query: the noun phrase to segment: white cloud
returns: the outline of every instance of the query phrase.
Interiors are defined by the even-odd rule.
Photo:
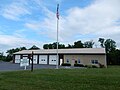
[[[65,44],[69,44],[67,43],[73,44],[74,41],[81,40],[84,42],[86,41],[93,40],[95,41],[98,46],[99,43],[97,42],[99,37],[104,37],[105,39],[110,38],[116,41],[117,43],[117,45],[120,49],[120,40],[119,42],[120,34],[120,21],[119,23],[120,17],[120,0],[96,0],[95,2],[88,6],[83,8],[77,7],[73,7],[66,11],[66,16],[60,15],[59,26],[59,41]],[[40,7],[40,11],[44,12],[44,13],[46,17],[41,21],[40,20],[36,21],[33,20],[33,21],[28,20],[24,25],[29,29],[18,30],[15,32],[13,32],[13,36],[7,35],[5,35],[1,30],[0,33],[0,50],[1,48],[4,52],[5,51],[12,48],[24,46],[27,47],[31,47],[32,45],[36,45],[42,47],[43,42],[38,42],[40,41],[25,39],[28,37],[24,36],[24,31],[30,29],[36,31],[36,32],[45,36],[48,37],[49,41],[51,38],[51,41],[56,41],[56,23],[57,19],[56,16],[56,12],[54,12],[50,11],[47,7],[45,7],[41,0],[35,0],[35,1]],[[2,8],[2,14],[5,18],[13,20],[20,20],[22,16],[26,15],[27,14],[32,14],[26,5],[27,2],[24,2],[24,0],[20,3],[16,2]],[[2,30],[2,28],[0,25],[0,29]],[[62,1],[60,0],[55,0],[58,1]]]
[[[59,26],[59,41],[65,43],[70,43],[75,41],[78,40],[86,41],[91,40],[95,40],[96,43],[99,37],[110,38],[116,41],[119,48],[120,46],[120,41],[117,39],[120,38],[120,26],[118,21],[120,20],[120,0],[96,0],[96,1],[89,5],[89,6],[82,8],[75,6],[77,7],[73,7],[66,11],[66,16],[60,15]],[[42,7],[43,11],[45,12],[46,16],[43,21],[29,22],[26,23],[25,26],[34,30],[37,30],[37,33],[43,34],[47,37],[49,37],[49,39],[56,40],[56,13],[53,12],[48,9],[43,5],[42,6],[40,1],[39,3],[40,7]]]
[[[3,7],[1,11],[1,15],[6,18],[8,19],[15,20],[16,21],[21,19],[19,18],[27,14],[31,14],[31,13],[27,7],[25,6],[26,2],[20,1],[22,2],[14,2],[8,5]]]
[[[4,34],[2,33],[4,32],[0,31],[0,34]],[[0,30],[2,29],[1,25],[0,27]]]
[[[25,47],[29,48],[33,45],[38,45],[36,46],[42,47],[41,44],[42,46],[42,42],[37,41],[33,40],[35,41],[24,38],[15,36],[5,35],[0,35],[0,51],[2,51],[7,52],[5,51],[13,48],[21,47],[25,46]]]
[[[106,31],[106,28],[108,28],[112,26],[114,26],[114,24],[113,24],[116,20],[120,18],[120,14],[119,10],[120,12],[119,4],[120,4],[119,0],[97,0],[95,3],[90,6],[89,6],[85,8],[73,8],[68,11],[68,16],[65,18],[66,20],[65,24],[66,23],[68,22],[68,24],[64,27],[71,31],[74,31],[72,32],[73,34],[75,29],[77,31],[75,32],[80,32],[82,34],[93,33],[93,32],[95,33],[102,30]],[[113,2],[109,2],[109,1],[113,1]],[[114,2],[118,2],[116,3],[112,3]]]
[[[25,23],[25,26],[29,28],[34,30],[38,30],[40,27],[40,23]]]
[[[16,37],[22,38],[26,38],[26,34],[25,36],[26,33],[24,33],[28,30],[24,29],[19,29],[21,30],[17,30],[13,32],[13,35]]]
[[[59,4],[62,3],[63,0],[55,0],[57,4],[58,2]]]

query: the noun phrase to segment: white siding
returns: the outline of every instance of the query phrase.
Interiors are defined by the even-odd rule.
[[[20,55],[15,55],[15,63],[20,63]]]
[[[36,64],[37,64],[38,56],[39,55],[33,55],[33,63]]]
[[[39,64],[47,64],[47,55],[39,55]]]
[[[28,59],[28,57],[24,57],[21,59]]]
[[[56,65],[57,63],[56,58],[57,60],[56,55],[50,55],[49,58],[49,64],[52,65]]]
[[[33,55],[33,64],[37,64],[38,56],[39,55]],[[30,62],[31,63],[32,63],[31,59]]]

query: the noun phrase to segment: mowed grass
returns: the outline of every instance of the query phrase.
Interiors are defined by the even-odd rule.
[[[45,69],[34,70],[34,72],[26,71],[20,71],[4,72],[0,72],[0,90],[120,90],[120,66],[115,67],[114,65],[114,67],[102,68],[103,69],[99,68],[81,69]]]

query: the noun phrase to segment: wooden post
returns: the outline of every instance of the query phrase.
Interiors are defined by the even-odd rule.
[[[31,72],[33,72],[33,54],[34,54],[32,50],[32,54],[31,61],[32,61],[31,68]]]

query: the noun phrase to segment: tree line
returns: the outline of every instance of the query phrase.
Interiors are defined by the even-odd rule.
[[[7,56],[3,56],[5,55],[2,53],[0,53],[0,60],[7,61],[11,61],[13,58],[13,53],[24,50],[35,50],[40,49],[40,48],[34,45],[30,48],[28,49],[25,47],[21,47],[17,48],[13,49],[15,48],[7,50],[6,54],[7,52]]]
[[[82,42],[81,40],[74,42],[74,44],[72,45],[68,44],[66,47],[64,44],[60,44],[58,41],[58,48],[61,49],[74,48],[93,48],[94,43],[91,39],[91,41],[87,41],[83,43]],[[57,49],[57,42],[53,42],[55,43],[45,44],[44,43],[43,48],[46,49]]]
[[[113,64],[111,65],[120,65],[120,50],[116,48],[117,46],[116,47],[116,42],[114,40],[110,39],[99,38],[98,41],[100,43],[100,47],[103,48],[105,48],[106,52],[107,60],[107,64],[109,65]],[[58,43],[58,48],[61,49],[76,48],[94,48],[92,47],[96,44],[95,43],[93,40],[84,42],[84,43],[80,40],[76,41],[75,41],[73,45],[69,44],[66,46],[65,45],[65,44]],[[26,47],[22,47],[8,50],[7,50],[6,54],[7,52],[7,56],[4,56],[3,53],[0,53],[0,60],[9,61],[11,61],[13,56],[13,53],[23,50],[36,50],[41,49],[35,45],[34,44],[31,48],[27,49]],[[56,49],[57,47],[57,42],[53,42],[53,43],[44,44],[43,47],[43,49]]]

